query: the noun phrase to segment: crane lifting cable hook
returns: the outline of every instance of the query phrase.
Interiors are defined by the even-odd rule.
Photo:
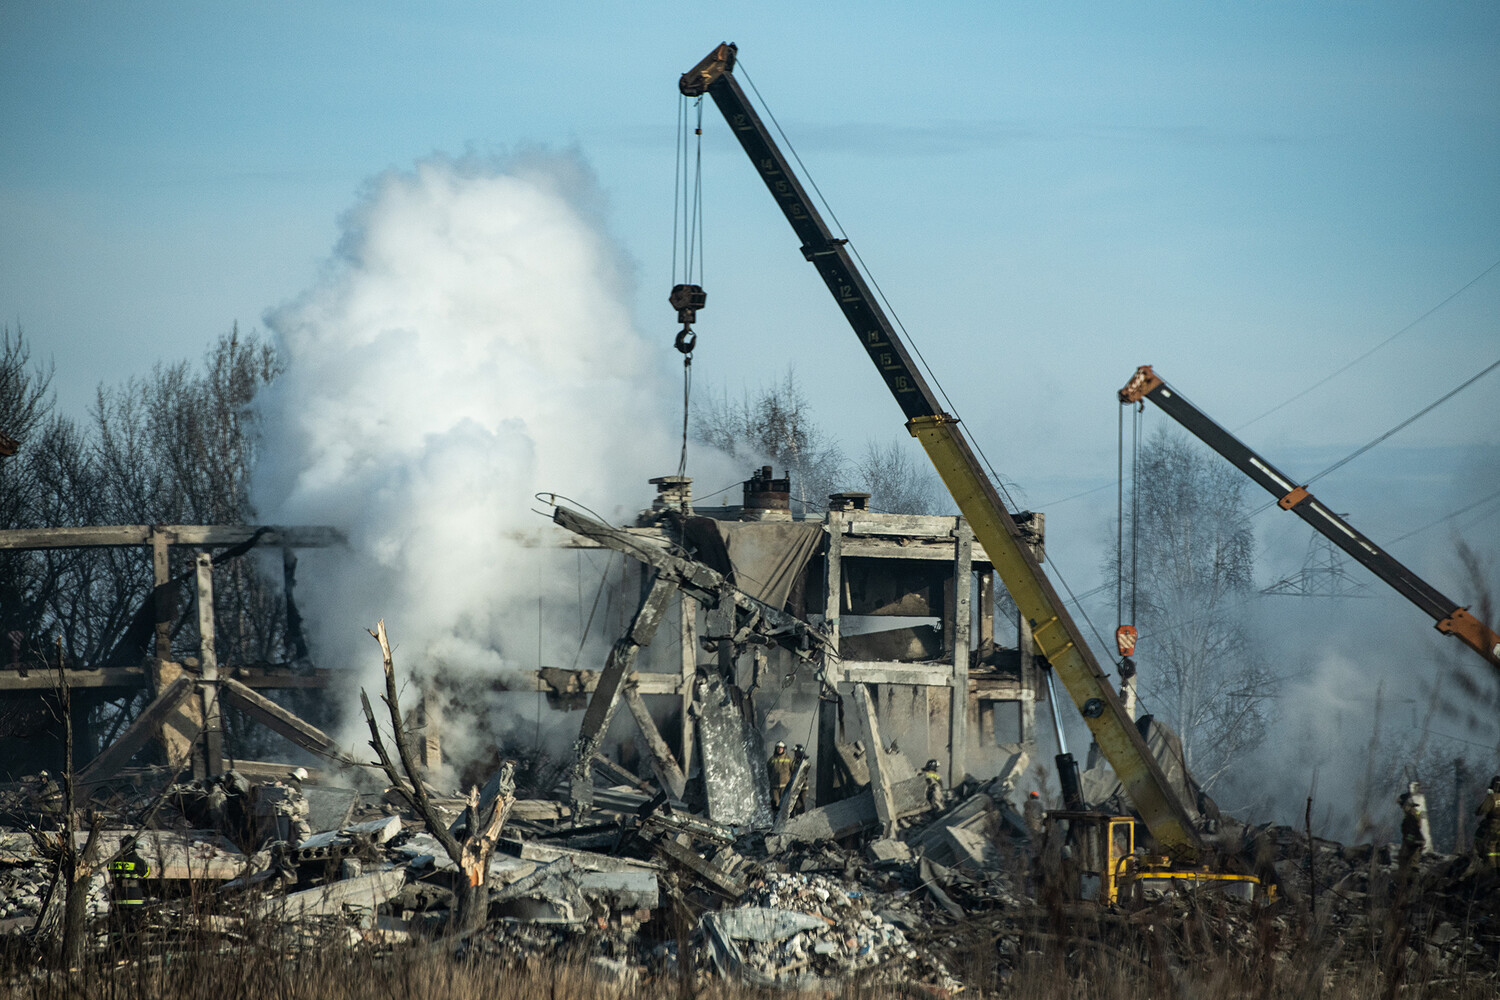
[[[677,350],[686,356],[685,363],[690,363],[692,353],[697,343],[697,334],[690,328],[696,320],[697,311],[705,307],[706,301],[706,293],[702,287],[694,284],[679,284],[674,286],[669,296],[669,302],[677,311],[677,318],[683,325],[676,338],[674,345]]]

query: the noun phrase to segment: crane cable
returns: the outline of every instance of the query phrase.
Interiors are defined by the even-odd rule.
[[[702,126],[702,96],[691,99],[684,96],[679,98],[676,148],[674,154],[672,277],[674,284],[668,302],[678,311],[678,319],[683,325],[673,346],[683,355],[683,420],[678,476],[686,476],[692,377],[692,357],[698,337],[691,327],[706,300],[701,284],[703,271]],[[693,135],[690,140],[687,127],[690,103],[695,116]],[[686,182],[690,158],[692,162],[692,184]],[[679,249],[681,253],[682,270],[679,279]]]
[[[906,327],[841,222],[769,106],[750,77],[743,57],[736,62],[737,75],[746,81],[763,111],[772,124],[842,238],[897,329],[910,347],[951,414],[957,419],[957,410],[933,368],[926,360],[916,339]],[[1052,569],[1053,574],[1102,646],[1107,649],[1108,645],[1086,610],[1074,595],[1056,562],[1043,550],[1039,559]],[[1022,510],[976,438],[969,442],[1010,511]]]
[[[1120,407],[1117,419],[1117,521],[1116,594],[1117,614],[1116,645],[1120,660],[1118,665],[1122,694],[1126,684],[1136,673],[1134,655],[1138,636],[1137,619],[1139,512],[1138,497],[1141,414],[1139,409],[1132,408],[1130,512],[1131,521],[1130,568],[1129,573],[1130,615],[1128,623],[1124,614],[1125,571],[1124,518],[1125,479],[1124,472],[1125,441],[1124,436],[1124,407]]]

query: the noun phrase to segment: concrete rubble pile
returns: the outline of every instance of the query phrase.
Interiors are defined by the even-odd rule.
[[[851,981],[909,986],[935,996],[990,987],[1061,942],[1086,937],[1186,968],[1219,954],[1286,962],[1299,947],[1315,946],[1330,971],[1388,953],[1432,975],[1500,978],[1500,880],[1464,856],[1427,855],[1403,871],[1390,845],[1344,846],[1273,825],[1244,830],[1243,863],[1278,887],[1274,903],[1154,893],[1119,908],[1060,902],[1047,895],[1041,853],[1012,804],[1010,784],[965,782],[940,810],[898,791],[897,825],[884,830],[869,806],[869,789],[792,818],[779,829],[729,826],[688,810],[669,796],[600,780],[589,816],[575,818],[564,786],[551,798],[517,800],[488,868],[489,919],[478,931],[452,939],[455,951],[531,966],[564,960],[587,961],[605,981],[628,984],[720,977],[766,988],[825,989]],[[131,853],[149,865],[144,904],[129,915],[136,948],[166,948],[189,895],[208,902],[210,931],[228,942],[247,939],[257,927],[279,929],[289,949],[338,943],[379,949],[448,935],[460,875],[436,838],[379,789],[361,793],[313,781],[253,782],[233,773],[173,787],[150,830],[101,828],[89,902],[97,941],[121,935],[119,887],[107,884],[106,861]],[[11,790],[0,840],[0,932],[16,943],[44,924],[57,869],[56,803],[36,781]],[[286,817],[305,813],[313,834],[287,837]],[[102,813],[105,822],[133,814],[128,801]],[[438,800],[445,815],[459,816],[461,801]]]

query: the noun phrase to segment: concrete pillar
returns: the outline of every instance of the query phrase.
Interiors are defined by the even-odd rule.
[[[1036,700],[1041,691],[1042,681],[1035,659],[1035,645],[1030,625],[1018,609],[1017,616],[1017,629],[1022,691],[1020,730],[1020,740],[1023,746],[1034,752],[1036,737]],[[1045,538],[1045,515],[1036,511],[1023,529],[1031,536],[1030,548],[1040,564],[1044,560]]]
[[[993,568],[987,567],[978,573],[978,606],[977,610],[978,628],[977,645],[982,649],[987,643],[992,644],[994,639],[994,584],[995,576]]]
[[[442,747],[443,707],[441,697],[430,679],[423,682],[419,711],[421,730],[421,737],[417,747],[420,765],[429,775],[442,766]]]
[[[694,741],[694,721],[691,715],[691,708],[693,697],[693,683],[697,667],[697,617],[698,601],[684,593],[679,600],[679,630],[681,680],[680,699],[681,715],[680,736],[681,766],[684,774],[691,773],[692,757]]]
[[[153,601],[155,624],[155,658],[159,661],[171,661],[171,640],[172,610],[167,585],[170,579],[169,545],[171,536],[159,528],[153,528],[151,535],[154,586]],[[159,695],[165,682],[153,676],[154,694]]]
[[[204,723],[203,758],[207,775],[218,775],[224,771],[222,717],[219,694],[218,662],[216,653],[212,574],[213,557],[204,551],[196,556],[197,604],[200,638],[200,652],[202,715]]]
[[[823,604],[825,627],[832,649],[838,650],[840,642],[840,620],[842,596],[842,569],[841,556],[845,514],[839,510],[831,510],[827,513],[825,555],[824,600]],[[837,738],[838,702],[832,690],[821,691],[818,706],[818,738],[816,747],[814,792],[815,804],[820,806],[831,802],[834,791],[834,763]]]
[[[953,588],[954,598],[951,608],[953,623],[951,691],[949,719],[949,751],[948,788],[956,787],[967,774],[969,703],[969,661],[972,611],[971,586],[973,532],[967,520],[961,517],[957,521]]]

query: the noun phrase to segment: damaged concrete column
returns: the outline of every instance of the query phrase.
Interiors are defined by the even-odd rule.
[[[1041,680],[1035,654],[1035,645],[1029,620],[1017,609],[1017,643],[1021,681],[1020,722],[1020,742],[1034,754],[1036,737],[1036,700],[1041,688]],[[1026,536],[1030,548],[1039,565],[1045,560],[1045,514],[1034,511],[1028,520],[1018,522]]]
[[[675,585],[658,574],[653,581],[624,636],[614,644],[598,680],[574,746],[575,759],[571,779],[571,796],[576,810],[586,811],[593,801],[592,759],[602,743],[617,704],[626,677],[632,669],[641,648],[651,642],[662,620]]]
[[[443,708],[441,695],[430,678],[423,682],[421,696],[418,708],[418,718],[421,736],[417,744],[417,755],[419,764],[427,775],[431,775],[442,766],[442,748]]]
[[[972,611],[971,590],[973,531],[967,520],[959,517],[956,529],[954,584],[951,698],[949,709],[949,748],[948,787],[953,788],[963,781],[967,771],[969,680],[969,661]]]
[[[679,800],[683,797],[686,786],[686,778],[654,722],[638,690],[633,687],[626,687],[623,693],[627,706],[635,720],[646,742],[649,751],[651,763],[660,788]]]
[[[693,698],[693,682],[697,668],[697,620],[698,601],[684,592],[679,600],[679,626],[681,681],[680,705],[681,711],[680,735],[681,767],[684,774],[691,774],[694,725],[691,709]]]
[[[172,660],[171,635],[175,613],[175,586],[170,574],[170,547],[176,540],[174,533],[154,526],[150,534],[154,584],[152,597],[155,635],[154,654],[148,664],[153,693],[158,698],[184,673],[183,668]],[[178,767],[186,762],[202,725],[201,707],[196,698],[188,698],[177,705],[161,722],[159,738],[168,767]]]
[[[831,502],[827,515],[824,593],[824,626],[831,648],[836,651],[840,648],[840,617],[842,594],[842,547],[844,527],[844,512]],[[814,749],[816,756],[815,802],[820,806],[832,802],[834,791],[834,763],[836,752],[839,701],[831,683],[819,695],[816,745]]]
[[[213,560],[211,555],[201,551],[196,558],[197,604],[200,639],[201,691],[204,742],[203,755],[207,775],[218,775],[224,771],[222,716],[219,695],[219,682],[215,637],[214,606],[212,575]]]
[[[855,702],[870,740],[870,747],[867,756],[870,778],[870,788],[873,795],[876,815],[881,826],[883,838],[894,836],[899,815],[893,793],[889,764],[886,760],[886,749],[880,729],[878,718],[870,697],[868,685],[857,682],[854,686]]]
[[[737,682],[735,670],[736,659],[733,638],[735,627],[735,610],[732,601],[721,599],[707,611],[706,621],[708,637],[715,642],[716,659],[715,664],[719,674],[732,684]]]

